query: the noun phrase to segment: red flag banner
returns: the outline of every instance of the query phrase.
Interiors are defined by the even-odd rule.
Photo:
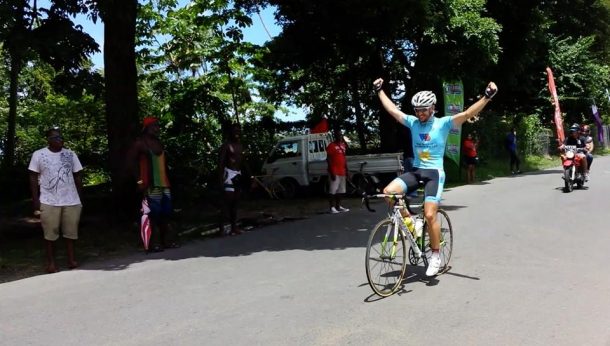
[[[565,138],[562,121],[561,114],[558,97],[554,80],[553,74],[550,68],[547,66],[546,70],[548,78],[548,87],[552,97],[552,102],[555,108],[554,115],[554,120],[556,128],[557,136],[559,143],[563,143]]]

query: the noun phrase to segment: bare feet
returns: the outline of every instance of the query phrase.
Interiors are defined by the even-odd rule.
[[[58,272],[57,268],[56,268],[55,264],[49,264],[46,268],[46,272],[49,273],[54,273]]]

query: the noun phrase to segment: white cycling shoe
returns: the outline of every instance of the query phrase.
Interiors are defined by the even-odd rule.
[[[430,277],[433,276],[437,275],[440,269],[441,263],[440,254],[438,253],[433,253],[429,261],[427,270],[426,271],[426,276]]]

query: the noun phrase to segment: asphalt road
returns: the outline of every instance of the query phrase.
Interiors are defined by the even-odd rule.
[[[367,283],[364,268],[365,246],[369,231],[383,215],[383,207],[374,214],[361,210],[356,200],[349,201],[352,211],[336,215],[324,214],[304,220],[270,226],[237,237],[208,239],[156,255],[135,254],[112,262],[89,263],[77,270],[44,275],[0,285],[0,345],[387,345],[391,344],[494,345],[610,345],[610,228],[608,224],[610,187],[610,156],[595,160],[588,189],[563,194],[560,168],[512,177],[501,178],[445,191],[442,206],[449,211],[455,232],[454,249],[450,272],[431,280],[425,279],[423,267],[410,268],[410,275],[402,291],[384,300],[374,295]]]

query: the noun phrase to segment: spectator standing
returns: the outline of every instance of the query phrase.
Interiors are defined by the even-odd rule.
[[[240,140],[241,134],[241,130],[239,125],[234,123],[229,126],[228,140],[221,146],[220,152],[219,173],[224,192],[223,209],[221,213],[219,226],[221,235],[237,235],[243,233],[237,226],[237,216],[238,204],[242,185],[242,167],[244,163],[243,148]],[[231,228],[229,232],[224,232],[224,220],[228,217]]]
[[[505,142],[506,149],[508,150],[510,158],[510,168],[512,175],[521,173],[520,168],[520,160],[517,154],[517,142],[516,129],[513,127],[507,135]]]
[[[462,151],[463,149],[464,159],[467,170],[467,183],[473,183],[475,180],[475,168],[478,163],[478,157],[477,153],[478,141],[474,138],[472,133],[468,133],[467,137],[463,142]]]
[[[47,262],[46,271],[50,274],[58,271],[55,261],[54,250],[54,243],[59,238],[60,230],[66,244],[69,270],[79,266],[75,260],[74,247],[74,240],[78,239],[78,229],[82,207],[81,201],[82,185],[81,172],[83,168],[76,154],[69,149],[63,147],[63,137],[58,129],[51,129],[46,132],[48,146],[34,152],[29,165],[30,186],[33,203],[34,213],[39,215],[46,245]]]
[[[137,183],[139,191],[143,193],[150,210],[148,214],[152,229],[150,240],[151,252],[160,252],[167,248],[174,248],[179,247],[170,224],[170,219],[173,212],[171,190],[171,186],[168,173],[167,156],[160,138],[160,129],[159,120],[154,117],[147,117],[143,119],[142,134],[135,142],[130,155],[132,161],[137,163],[139,167],[139,179]]]
[[[334,141],[328,144],[326,149],[327,157],[329,180],[329,201],[330,213],[336,214],[336,213],[349,211],[349,209],[341,206],[341,197],[346,191],[346,187],[348,171],[347,165],[346,154],[347,145],[343,140],[342,134],[340,129],[336,128],[333,131],[333,135]]]

